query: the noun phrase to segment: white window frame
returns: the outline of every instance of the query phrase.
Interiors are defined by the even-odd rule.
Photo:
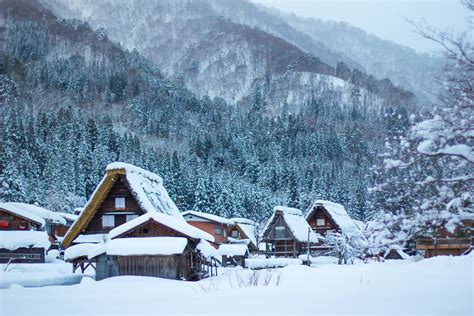
[[[118,209],[125,209],[126,207],[126,201],[125,197],[121,196],[122,197],[115,197],[115,208]],[[117,202],[120,201],[120,203]]]
[[[102,227],[115,227],[115,215],[110,215],[104,214],[106,215],[102,215]]]
[[[326,225],[325,220],[324,218],[317,218],[316,221],[316,226],[324,226]]]
[[[231,234],[231,237],[234,238],[238,238],[239,232],[237,230],[233,230]]]
[[[285,238],[286,233],[285,230],[286,228],[283,226],[275,226],[275,239]]]
[[[128,222],[138,217],[138,215],[136,214],[127,214],[126,217],[126,222]]]
[[[220,227],[214,227],[214,231],[215,235],[217,235],[222,236],[223,234],[223,229]]]

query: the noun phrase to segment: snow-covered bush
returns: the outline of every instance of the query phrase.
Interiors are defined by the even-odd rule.
[[[331,247],[330,254],[338,258],[338,264],[342,264],[353,263],[354,259],[362,255],[365,244],[359,233],[349,231],[335,232],[328,232],[325,237],[325,243]]]

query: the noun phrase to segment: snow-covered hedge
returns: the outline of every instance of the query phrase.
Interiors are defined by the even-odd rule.
[[[285,267],[285,266],[294,264],[295,265],[300,265],[303,263],[302,260],[294,258],[249,258],[245,260],[245,264],[246,268],[255,269],[278,268]]]

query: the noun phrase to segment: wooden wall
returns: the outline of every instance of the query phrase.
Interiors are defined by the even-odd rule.
[[[14,263],[45,263],[45,248],[19,248],[15,250],[11,250],[0,248],[0,263],[8,263],[10,260],[10,258],[13,258],[11,262]]]
[[[174,237],[188,237],[159,223],[152,221],[147,222],[134,228],[134,229],[119,237],[123,238],[126,237],[161,237],[165,236]]]
[[[96,272],[96,280],[101,280],[110,277],[128,275],[157,277],[171,279],[176,279],[187,278],[189,275],[189,264],[186,259],[186,253],[182,255],[156,256],[108,256],[104,254],[98,257]]]
[[[337,226],[334,222],[327,214],[325,210],[321,207],[316,207],[316,209],[312,214],[307,220],[308,224],[310,225],[314,232],[318,233],[324,236],[328,231],[338,230]],[[317,219],[324,219],[325,221],[325,225],[323,226],[318,226],[317,223]]]
[[[126,215],[115,215],[115,227],[102,227],[102,215],[111,212],[132,212],[139,216],[145,214],[140,208],[137,202],[131,193],[128,187],[125,176],[120,176],[113,185],[108,194],[97,210],[97,211],[83,232],[87,234],[104,233],[108,233],[112,229],[126,222]],[[115,197],[125,197],[126,203],[125,209],[115,209]]]

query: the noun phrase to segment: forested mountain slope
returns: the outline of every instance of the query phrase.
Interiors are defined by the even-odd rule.
[[[155,66],[136,51],[127,51],[110,41],[102,30],[93,31],[84,21],[59,19],[35,1],[26,0],[4,1],[6,49],[1,53],[1,111],[2,117],[0,147],[0,199],[36,203],[56,210],[71,211],[72,207],[82,206],[100,179],[107,163],[117,160],[133,163],[158,173],[164,178],[166,187],[181,210],[191,209],[202,210],[226,216],[246,216],[260,221],[267,218],[276,202],[304,208],[315,198],[332,199],[344,204],[355,217],[363,219],[369,214],[366,193],[367,183],[366,172],[387,135],[406,125],[407,112],[399,101],[393,106],[362,88],[332,76],[331,83],[351,86],[349,98],[344,99],[338,91],[330,86],[297,105],[299,111],[291,113],[285,105],[273,116],[266,115],[270,106],[263,87],[258,86],[251,92],[247,107],[232,106],[219,98],[197,97],[183,86],[182,80],[167,80]],[[367,106],[370,98],[380,106],[375,110]],[[276,38],[277,45],[290,45]]]
[[[356,69],[350,70],[358,64],[314,41],[310,37],[291,28],[285,21],[281,27],[272,23],[271,16],[260,11],[252,4],[247,2],[195,0],[187,1],[156,0],[150,1],[104,0],[96,1],[43,0],[62,15],[86,20],[95,27],[105,28],[111,38],[129,49],[135,48],[155,63],[168,77],[179,78],[197,95],[223,98],[227,102],[248,106],[253,92],[259,87],[268,104],[268,114],[280,114],[286,104],[292,112],[298,112],[300,104],[310,101],[313,96],[326,94],[330,91],[339,94],[340,99],[347,103],[353,95],[354,84],[358,86],[362,103],[374,111],[380,111],[381,105],[395,103],[413,107],[414,99],[411,93],[395,86],[388,80],[379,80]],[[239,16],[251,16],[257,14],[252,20],[244,21]],[[265,21],[258,24],[251,21]]]

